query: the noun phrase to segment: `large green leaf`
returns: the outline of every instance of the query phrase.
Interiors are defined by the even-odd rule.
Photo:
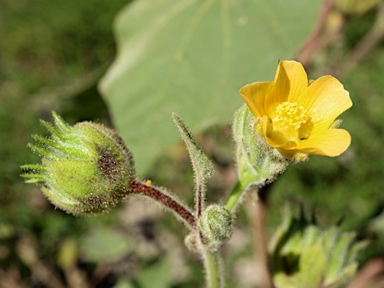
[[[220,1],[202,0],[137,0],[125,8],[117,17],[115,29],[118,47],[117,58],[101,82],[101,91],[110,108],[115,126],[135,156],[138,172],[143,172],[166,147],[180,139],[171,120],[171,113],[175,112],[186,120],[194,132],[213,123],[229,122],[235,110],[241,105],[242,101],[238,94],[239,88],[248,83],[256,81],[271,81],[279,59],[287,59],[292,57],[313,28],[319,9],[319,1],[297,0],[224,0]]]
[[[105,228],[103,229],[97,228],[92,230],[86,235],[82,239],[80,245],[80,249],[81,253],[86,260],[91,261],[97,263],[102,261],[106,262],[111,261],[116,261],[120,259],[132,251],[132,247],[133,247],[131,239],[122,233],[113,229]]]

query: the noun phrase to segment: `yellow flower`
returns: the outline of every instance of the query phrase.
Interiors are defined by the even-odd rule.
[[[327,75],[309,83],[305,70],[302,65],[295,61],[280,61],[273,82],[256,82],[242,87],[240,93],[247,105],[259,122],[257,128],[262,134],[270,146],[276,148],[283,154],[290,157],[299,152],[333,157],[341,154],[349,147],[351,140],[350,134],[346,130],[333,128],[332,124],[340,114],[352,106],[348,91],[344,89],[342,84],[334,77]]]

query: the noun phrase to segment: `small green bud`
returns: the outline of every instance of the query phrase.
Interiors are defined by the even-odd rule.
[[[354,233],[342,232],[340,228],[336,227],[332,227],[326,230],[322,230],[312,222],[307,222],[303,215],[298,218],[293,217],[287,209],[283,223],[276,231],[271,243],[270,252],[271,268],[275,285],[277,288],[296,287],[344,287],[354,276],[358,267],[357,257],[360,251],[366,246],[366,242],[356,242]]]
[[[52,134],[50,138],[45,138],[38,136],[33,136],[39,145],[29,144],[30,148],[42,156],[42,164],[21,166],[30,173],[22,174],[27,183],[38,183],[43,185],[42,190],[46,197],[57,207],[71,214],[78,215],[100,214],[109,210],[126,197],[129,192],[129,186],[135,176],[134,163],[131,153],[125,146],[122,140],[115,131],[101,124],[89,122],[80,122],[73,127],[64,122],[58,115],[53,112],[55,126],[43,121],[41,122]]]
[[[231,236],[232,230],[233,217],[231,212],[224,206],[214,204],[209,206],[202,214],[201,218],[199,220],[199,225],[202,233],[210,249],[215,250],[219,247],[222,242],[227,239]]]

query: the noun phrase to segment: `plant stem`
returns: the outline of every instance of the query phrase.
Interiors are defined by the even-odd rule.
[[[173,196],[170,195],[166,192],[156,187],[144,183],[134,179],[130,184],[130,193],[147,197],[164,206],[174,213],[179,218],[185,223],[190,230],[195,231],[197,229],[195,216],[189,209]],[[200,252],[203,259],[206,275],[207,288],[224,288],[224,282],[222,276],[221,259],[218,252],[212,252],[205,248],[203,243],[204,239],[199,230],[201,245]]]
[[[267,179],[266,177],[259,177],[259,180],[248,181],[244,181],[238,180],[228,197],[226,201],[225,205],[227,209],[234,213],[237,207],[242,201],[247,192],[251,189],[256,189],[256,190],[265,185],[265,183]]]
[[[339,27],[330,33],[324,35],[325,33],[327,21],[331,12],[334,7],[334,0],[323,0],[321,10],[320,16],[317,20],[316,25],[312,33],[305,42],[294,58],[303,64],[303,66],[308,66],[314,54],[329,43],[338,32],[341,28]]]
[[[246,187],[245,188],[239,180],[235,185],[226,201],[225,205],[227,209],[233,212],[238,204],[239,204],[241,198],[245,191],[244,191]]]
[[[260,266],[261,280],[260,287],[267,288],[274,288],[272,277],[269,270],[268,258],[268,249],[267,230],[266,226],[267,204],[267,197],[268,191],[270,186],[267,185],[259,190],[254,189],[250,192],[258,193],[257,201],[255,204],[250,196],[248,200],[246,207],[251,223],[254,242],[254,248],[257,254],[257,256],[261,265]]]
[[[201,180],[202,179],[196,179],[196,185],[195,200],[195,204],[196,218],[199,219],[204,209],[204,197],[205,199],[204,192],[204,185]]]
[[[196,220],[194,215],[189,208],[184,205],[181,201],[170,195],[166,192],[156,187],[140,182],[134,179],[130,184],[130,193],[136,194],[148,197],[167,208],[174,213],[177,217],[183,221],[190,230],[196,230]]]
[[[220,256],[218,252],[212,252],[202,247],[201,252],[203,258],[206,276],[206,278],[207,288],[223,288],[224,286],[224,281],[222,275],[222,261]]]

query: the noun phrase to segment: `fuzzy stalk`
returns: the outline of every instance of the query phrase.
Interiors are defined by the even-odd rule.
[[[205,271],[206,275],[206,287],[209,288],[224,288],[225,284],[222,273],[222,260],[220,254],[217,252],[212,252],[204,248],[203,247],[200,251],[203,258]]]
[[[225,204],[226,208],[231,211],[234,212],[236,208],[241,201],[245,193],[244,193],[247,187],[242,184],[241,181],[237,181],[230,194]]]
[[[189,208],[185,206],[182,202],[173,196],[172,196],[165,191],[151,185],[146,184],[137,180],[133,180],[130,184],[130,193],[139,195],[147,197],[155,201],[174,213],[177,217],[182,220],[187,227],[192,231],[194,231],[196,227],[196,220],[194,215]]]

